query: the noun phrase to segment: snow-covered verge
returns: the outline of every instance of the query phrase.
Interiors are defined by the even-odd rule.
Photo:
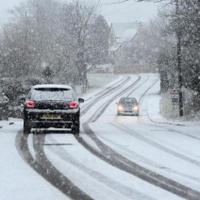
[[[177,105],[173,105],[171,97],[170,91],[161,94],[160,97],[161,97],[160,102],[160,112],[162,116],[169,120],[188,121],[200,121],[200,112],[197,112],[193,111],[192,98],[193,94],[189,91],[185,89],[183,90],[184,108],[184,117],[180,118],[179,117],[179,108],[177,103]]]
[[[149,97],[145,100],[146,104],[146,109],[148,112],[147,114],[151,121],[155,123],[159,123],[169,125],[180,125],[184,126],[189,125],[193,126],[195,124],[200,124],[200,113],[191,113],[181,118],[179,117],[178,112],[178,106],[173,105],[172,102],[170,92],[166,93],[160,94],[160,81],[158,81],[151,89],[146,95]],[[184,106],[185,110],[189,110],[191,106],[189,99],[190,99],[189,93],[187,93],[187,102],[185,99],[185,103]]]
[[[161,94],[160,107],[160,112],[164,117],[168,119],[173,118],[177,118],[178,116],[178,110],[177,106],[173,106],[171,99],[171,97],[170,92],[165,92],[167,93],[163,93]]]
[[[87,92],[91,93],[90,92],[100,88],[104,87],[116,79],[119,78],[119,75],[103,73],[96,73],[92,74],[93,73],[89,74],[88,75],[88,76],[89,91]]]
[[[119,78],[121,76],[109,73],[89,73],[88,76],[88,89],[86,93],[82,93],[81,88],[83,86],[79,85],[77,85],[76,84],[75,89],[78,95],[83,95],[83,96],[93,93],[91,92],[96,92],[101,89],[106,86],[113,81]]]

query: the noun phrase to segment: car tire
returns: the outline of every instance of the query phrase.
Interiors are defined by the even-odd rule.
[[[30,134],[31,130],[31,127],[29,122],[27,121],[29,120],[24,120],[24,130],[23,130],[25,135]]]
[[[72,129],[72,133],[75,135],[79,135],[80,131],[80,122],[76,122],[78,123],[74,123]]]

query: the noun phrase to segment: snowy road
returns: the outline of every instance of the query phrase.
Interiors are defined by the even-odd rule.
[[[200,138],[199,134],[200,130],[200,124],[196,122],[169,122],[162,118],[159,113],[159,79],[157,75],[153,74],[142,74],[121,78],[114,82],[107,87],[96,93],[88,95],[88,100],[82,108],[82,112],[81,123],[82,121],[81,133],[79,137],[75,137],[70,133],[64,133],[48,131],[48,134],[38,134],[26,136],[22,135],[22,120],[16,120],[14,125],[10,126],[5,122],[0,122],[3,126],[0,130],[1,166],[0,164],[1,175],[0,200],[21,199],[84,199],[127,200],[131,199],[144,200],[177,200],[181,199],[196,200],[200,199]],[[121,96],[133,96],[140,100],[140,117],[126,116],[116,116],[116,103]]]

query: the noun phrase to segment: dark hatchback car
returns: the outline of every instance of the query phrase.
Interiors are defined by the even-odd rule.
[[[117,115],[132,115],[139,116],[139,105],[136,99],[137,98],[129,97],[122,97],[117,104]]]
[[[79,104],[85,101],[84,99],[76,97],[74,90],[69,86],[65,85],[47,84],[41,85],[36,85],[32,87],[25,102],[24,109],[24,133],[27,134],[31,132],[31,128],[64,128],[71,129],[74,134],[79,134],[80,130],[80,108]]]

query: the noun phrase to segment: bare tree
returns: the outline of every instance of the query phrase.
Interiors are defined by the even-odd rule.
[[[84,89],[83,89],[84,91],[87,86],[87,72],[86,53],[87,49],[86,48],[86,41],[89,34],[89,26],[95,16],[95,7],[93,6],[88,6],[83,4],[79,1],[77,0],[65,8],[65,20],[66,24],[65,29],[68,34],[69,32],[72,37],[71,38],[69,46],[70,45],[74,49],[73,54],[75,61],[75,63],[74,63],[77,68],[78,76],[82,84]]]
[[[1,71],[8,72],[7,74],[12,77],[24,78],[30,76],[37,76],[42,78],[42,73],[47,67],[54,72],[52,82],[66,83],[79,81],[83,85],[84,91],[87,86],[87,74],[88,54],[89,46],[94,48],[95,44],[89,45],[89,39],[92,34],[92,27],[96,20],[96,9],[97,5],[90,6],[85,4],[78,0],[68,3],[59,2],[54,0],[30,0],[13,9],[10,13],[12,17],[10,22],[5,25],[2,34],[0,52],[0,61]],[[98,41],[101,35],[97,34],[96,41],[91,41],[94,42]],[[104,47],[106,52],[109,47],[105,45]]]

